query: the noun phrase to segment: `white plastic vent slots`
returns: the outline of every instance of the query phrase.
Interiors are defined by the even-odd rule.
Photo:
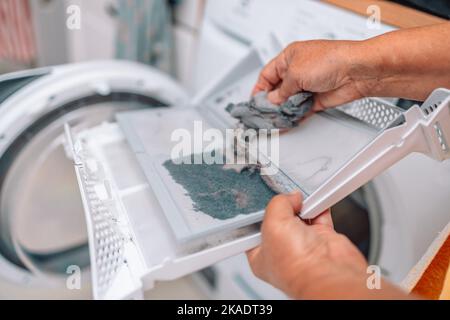
[[[93,251],[95,256],[93,260],[96,265],[92,269],[93,275],[97,283],[98,296],[102,296],[115,276],[120,266],[125,263],[123,253],[124,241],[125,237],[117,227],[117,219],[113,213],[114,209],[112,205],[108,206],[108,200],[111,198],[109,185],[104,179],[101,164],[93,161],[86,163],[86,166],[81,166],[79,171],[86,190],[87,201],[91,214],[91,221],[95,242],[94,244],[95,250]]]
[[[449,148],[447,142],[442,131],[441,125],[437,121],[433,126],[436,131],[439,142],[443,151],[446,152],[450,149]],[[433,113],[438,107],[442,102],[443,101],[438,101],[438,102],[428,106],[424,106],[422,109],[425,114],[427,116]]]
[[[437,161],[443,161],[450,158],[447,142],[450,138],[450,90],[442,89],[436,89],[421,106],[415,105],[391,121],[387,122],[388,126],[379,133],[376,138],[367,145],[334,174],[311,195],[305,200],[300,217],[306,219],[314,218],[319,214],[332,206],[388,168],[405,157],[412,153],[422,153]],[[381,110],[376,106],[378,112],[384,112],[383,120],[374,122],[382,124],[385,120],[387,109]],[[370,106],[370,102],[364,104]]]
[[[140,267],[140,259],[135,259],[133,238],[128,227],[128,223],[121,214],[113,191],[102,164],[95,160],[95,156],[88,153],[87,149],[83,144],[83,139],[73,140],[69,126],[65,125],[67,141],[68,153],[73,159],[83,204],[86,215],[88,232],[90,236],[89,243],[89,249],[91,265],[93,294],[96,299],[140,298],[142,293],[138,291],[140,286],[136,284],[132,270],[127,260],[130,252],[135,264]],[[114,287],[119,287],[119,290],[110,290]],[[134,270],[139,269],[134,266]]]
[[[338,108],[342,111],[362,121],[367,123],[380,130],[385,128],[396,118],[402,114],[403,110],[400,108],[388,103],[388,102],[375,98],[364,98],[350,103]]]
[[[450,95],[450,90],[443,89],[439,89],[434,91],[432,95],[422,104],[421,109],[426,116],[432,115],[439,107]],[[450,152],[449,145],[444,133],[442,126],[448,126],[448,124],[442,124],[438,121],[436,121],[433,126],[437,136],[442,152],[446,153]]]
[[[438,139],[441,145],[442,150],[446,152],[448,152],[449,148],[441,127],[438,121],[434,125],[434,127],[438,136]]]
[[[436,110],[438,106],[443,102],[441,101],[438,102],[429,106],[426,106],[423,108],[422,109],[426,115],[432,114],[431,113],[435,110]]]

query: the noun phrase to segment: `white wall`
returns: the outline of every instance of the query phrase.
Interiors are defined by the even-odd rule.
[[[117,2],[114,0],[65,0],[66,4],[66,8],[72,5],[77,5],[81,10],[81,30],[70,30],[66,28],[67,36],[68,58],[68,62],[77,62],[98,59],[107,59],[114,58],[115,54],[115,43],[117,27],[117,21],[114,13],[117,9]]]
[[[194,64],[196,60],[197,47],[198,43],[198,38],[200,31],[204,10],[205,0],[184,0],[176,7],[174,33],[175,41],[176,63],[177,77],[181,84],[190,91],[194,90],[193,83],[194,83],[193,78]]]
[[[115,43],[117,28],[117,20],[114,14],[117,10],[117,0],[112,0],[53,0],[49,1],[33,1],[33,16],[35,23],[36,34],[38,38],[39,53],[38,66],[78,62],[97,59],[110,59],[115,57]],[[198,36],[202,22],[204,5],[206,0],[183,0],[176,6],[174,27],[176,78],[188,89],[192,87],[192,74],[196,53]],[[65,22],[68,16],[66,9],[72,5],[77,5],[81,11],[81,30],[71,30],[66,27]]]
[[[66,30],[65,25],[65,6],[63,1],[30,1],[32,13],[32,17],[37,49],[37,66],[45,66],[65,63],[67,59]]]

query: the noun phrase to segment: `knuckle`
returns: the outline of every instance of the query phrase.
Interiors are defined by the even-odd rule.
[[[267,78],[268,70],[269,69],[263,69],[260,73],[258,78],[258,82],[264,84],[269,82]]]
[[[291,87],[291,86],[296,85],[296,79],[298,74],[300,74],[293,68],[291,68],[287,70],[285,79],[287,84]]]
[[[279,78],[284,79],[289,69],[288,70],[288,66],[284,59],[282,59],[275,65],[275,69],[279,77]]]
[[[285,52],[291,54],[295,52],[296,52],[298,48],[301,44],[301,41],[296,41],[292,42],[287,46],[285,51],[287,51]]]
[[[287,61],[291,61],[298,55],[300,50],[305,46],[305,41],[296,41],[289,44],[284,51],[285,55]]]

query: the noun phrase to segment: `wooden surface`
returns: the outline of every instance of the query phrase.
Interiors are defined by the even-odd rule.
[[[450,263],[450,237],[448,237],[426,270],[416,285],[411,292],[418,295],[426,298],[435,300],[440,299],[441,296],[445,296],[446,292],[443,292],[446,284],[446,276],[448,272],[448,268]]]
[[[446,277],[444,281],[443,286],[440,297],[438,298],[441,300],[450,300],[450,263],[448,268]]]
[[[447,21],[447,20],[407,7],[387,1],[377,0],[321,0],[324,2],[332,4],[345,9],[353,11],[364,16],[368,16],[367,9],[370,5],[378,5],[380,8],[382,22],[400,28],[406,28],[415,27],[439,23]]]
[[[402,287],[407,291],[428,299],[448,299],[450,296],[450,286],[449,282],[450,272],[449,268],[450,264],[450,222],[438,235],[419,262],[414,267],[403,282]]]

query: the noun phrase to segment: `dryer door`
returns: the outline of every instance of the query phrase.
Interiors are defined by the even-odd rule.
[[[107,123],[81,132],[68,125],[66,132],[68,147],[74,162],[85,211],[89,243],[94,298],[101,299],[141,298],[145,290],[151,289],[156,281],[172,280],[202,269],[223,259],[235,255],[255,246],[259,241],[259,222],[231,229],[222,230],[191,241],[179,241],[161,207],[159,198],[140,164],[132,146],[128,144],[129,135],[125,134],[123,128],[116,123]],[[175,117],[156,117],[156,122],[143,123],[141,127],[147,132],[156,132],[149,140],[164,148],[167,147],[165,141],[158,139],[161,134],[167,138],[170,134],[165,128],[169,130],[189,114],[197,110],[194,105],[210,98],[211,93],[229,86],[242,79],[242,75],[255,77],[258,71],[254,68],[261,67],[261,61],[256,50],[251,50],[245,58],[230,69],[226,76],[220,77],[211,83],[197,98],[192,100],[188,109],[175,114],[176,109],[182,108],[183,104],[176,104],[169,110],[154,110],[156,115],[171,112]],[[136,114],[139,118],[144,114]]]
[[[165,75],[151,68],[130,62],[103,61],[20,72],[0,77],[0,228],[0,287],[12,286],[13,290],[8,290],[8,298],[41,297],[72,297],[81,291],[66,289],[67,267],[75,265],[82,270],[88,270],[89,258],[86,227],[76,179],[71,162],[66,158],[63,140],[63,123],[70,123],[76,132],[113,119],[116,112],[120,111],[141,109],[174,104],[186,104],[188,99],[183,89]],[[83,285],[82,295],[90,293],[89,285]]]
[[[259,243],[259,223],[206,236],[195,241],[181,242],[177,240],[155,194],[152,189],[133,151],[127,142],[122,130],[117,123],[106,123],[100,126],[74,134],[67,125],[68,146],[72,153],[85,211],[89,241],[93,291],[95,299],[117,299],[142,298],[144,291],[153,288],[155,281],[173,280],[202,269],[223,259],[241,253]]]

